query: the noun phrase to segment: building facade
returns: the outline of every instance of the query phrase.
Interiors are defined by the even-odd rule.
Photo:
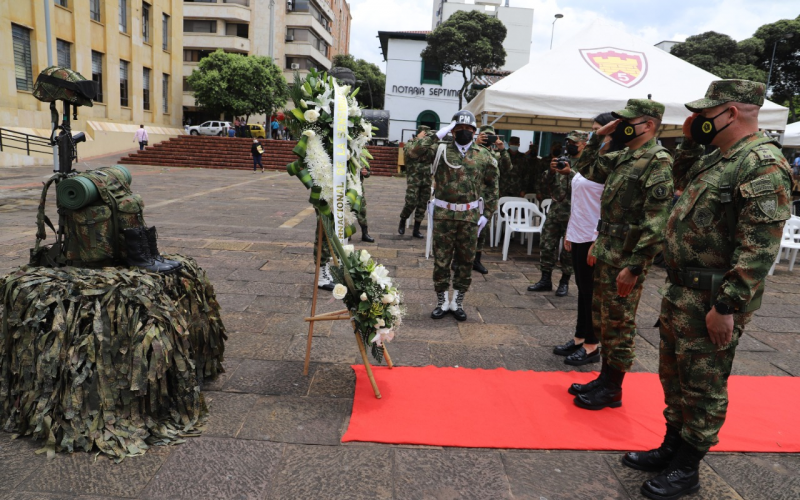
[[[50,0],[53,64],[69,67],[99,84],[100,93],[93,107],[79,107],[78,120],[72,123],[73,131],[85,131],[88,140],[78,148],[83,157],[97,156],[132,148],[131,137],[140,123],[146,126],[153,141],[181,133],[181,96],[182,0]],[[40,136],[49,136],[51,127],[49,105],[34,99],[32,92],[37,75],[48,66],[44,0],[2,0],[0,5],[0,71],[5,77],[0,80],[0,122],[5,127]],[[30,159],[0,153],[0,164],[29,163]]]
[[[534,9],[511,7],[509,0],[474,0],[471,4],[464,0],[433,0],[432,30],[434,29],[456,12],[461,11],[480,11],[491,17],[499,19],[507,29],[507,36],[503,43],[506,53],[506,63],[501,69],[505,71],[514,71],[528,64],[530,57],[530,51]]]
[[[332,46],[329,59],[333,60],[336,55],[345,55],[349,53],[350,29],[352,18],[349,4],[344,0],[330,0],[330,4],[335,16],[333,27],[333,34],[334,42]]]

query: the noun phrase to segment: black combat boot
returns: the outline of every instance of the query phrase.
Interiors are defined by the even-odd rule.
[[[434,319],[440,319],[444,317],[447,311],[449,311],[450,305],[448,299],[448,291],[441,292],[437,292],[437,304],[436,308],[432,311],[431,316]]]
[[[464,321],[468,318],[463,308],[463,301],[465,292],[457,290],[455,290],[453,300],[450,305],[450,309],[454,316],[457,321]]]
[[[476,252],[475,258],[473,262],[473,270],[474,270],[482,274],[488,274],[489,271],[482,265],[481,260],[481,256],[482,252]]]
[[[682,442],[680,434],[680,430],[667,424],[664,440],[660,447],[644,452],[629,452],[624,455],[622,459],[622,464],[634,469],[651,472],[659,472],[664,470],[670,463],[675,456]]]
[[[540,292],[541,291],[552,291],[551,271],[542,271],[542,275],[539,281],[532,285],[528,286],[527,290]]]
[[[606,366],[607,375],[600,385],[594,390],[584,394],[580,394],[574,398],[574,403],[579,407],[590,410],[598,410],[609,407],[612,408],[617,408],[621,406],[622,390],[622,383],[626,372],[617,370],[610,366]]]
[[[597,378],[585,384],[581,384],[573,383],[568,390],[569,394],[576,396],[589,393],[593,391],[603,384],[607,375],[607,363],[605,359],[602,360],[601,372]]]
[[[398,234],[402,235],[401,236],[405,234],[405,227],[406,219],[401,219],[398,228]]]
[[[142,268],[149,272],[158,273],[168,273],[176,271],[173,267],[157,261],[151,256],[147,235],[145,229],[140,227],[140,228],[123,229],[126,246],[126,260],[128,265]]]
[[[699,480],[699,464],[706,452],[698,450],[683,440],[673,459],[662,473],[655,477],[644,482],[640,490],[643,495],[653,500],[673,500],[698,491],[700,487]]]
[[[158,249],[157,242],[158,237],[156,227],[154,226],[146,229],[145,230],[149,248],[150,254],[156,261],[170,266],[173,271],[179,270],[182,266],[180,262],[162,257]]]
[[[368,227],[365,225],[360,225],[360,226],[362,233],[362,241],[369,243],[374,243],[375,240],[369,235],[368,231]]]
[[[563,297],[568,295],[570,275],[562,275],[559,284],[555,293],[556,297]]]
[[[415,221],[412,236],[416,238],[424,238],[424,236],[421,232],[420,227],[421,225],[421,221]]]

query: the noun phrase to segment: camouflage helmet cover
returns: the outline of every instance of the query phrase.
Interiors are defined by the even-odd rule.
[[[493,126],[491,125],[484,125],[480,127],[479,132],[481,133],[496,134],[496,132]]]
[[[615,118],[622,119],[631,119],[643,116],[649,116],[661,120],[665,111],[665,106],[659,102],[648,99],[628,99],[625,109],[614,111],[611,113]]]
[[[686,108],[693,112],[697,112],[723,104],[727,102],[736,102],[746,104],[753,104],[759,106],[763,105],[765,97],[765,83],[746,80],[729,79],[731,80],[717,80],[710,83],[704,98],[693,101],[685,104]]]
[[[588,132],[583,131],[579,130],[573,130],[567,135],[566,139],[571,140],[576,143],[585,142],[588,140]]]
[[[67,68],[55,66],[51,66],[42,71],[37,78],[33,91],[34,98],[44,102],[51,102],[62,100],[77,106],[93,106],[92,100],[97,96],[97,84],[93,81],[87,80],[79,73]]]
[[[426,133],[430,131],[432,129],[428,126],[424,125],[419,125],[417,129],[417,134],[424,132]]]

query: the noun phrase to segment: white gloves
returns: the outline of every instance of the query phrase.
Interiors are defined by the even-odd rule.
[[[456,125],[456,121],[452,121],[449,125],[443,128],[436,133],[436,135],[439,140],[443,140],[445,136],[449,133],[454,129]]]
[[[478,234],[479,236],[482,230],[486,225],[488,221],[488,219],[484,216],[482,214],[478,222]]]

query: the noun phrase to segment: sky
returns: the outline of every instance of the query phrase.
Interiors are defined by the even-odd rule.
[[[793,19],[800,15],[800,2],[796,0],[612,0],[599,1],[578,0],[510,0],[510,7],[534,8],[534,16],[531,46],[531,58],[549,49],[552,25],[556,12],[565,16],[556,22],[553,46],[577,34],[594,21],[599,19],[612,23],[620,29],[635,33],[653,44],[665,40],[684,41],[686,37],[708,31],[714,31],[726,34],[737,40],[749,38],[762,25],[782,19]],[[385,72],[385,67],[377,37],[378,31],[431,30],[433,0],[349,0],[352,17],[350,53],[354,56],[377,64]]]

